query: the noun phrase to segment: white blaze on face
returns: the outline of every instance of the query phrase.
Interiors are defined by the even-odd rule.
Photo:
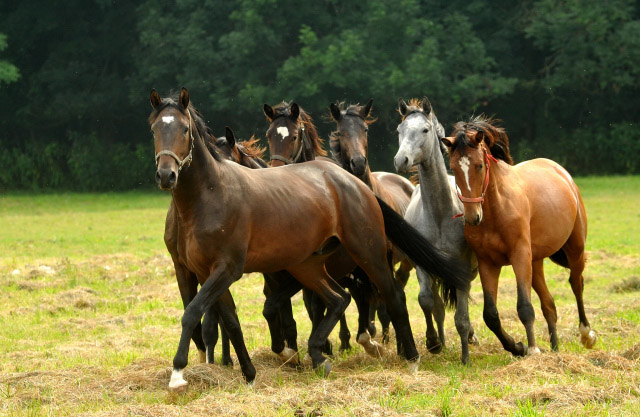
[[[173,122],[174,120],[174,116],[163,116],[162,119],[165,124],[169,124]]]
[[[467,187],[470,193],[471,191],[469,183],[469,170],[470,162],[467,156],[463,156],[465,157],[460,158],[459,164],[462,171],[464,175]]]
[[[281,136],[281,140],[284,140],[288,135],[289,137],[289,131],[287,127],[278,127],[277,129],[277,133]]]
[[[424,122],[421,117],[416,116],[407,120],[407,127],[410,129],[414,130],[421,129]]]

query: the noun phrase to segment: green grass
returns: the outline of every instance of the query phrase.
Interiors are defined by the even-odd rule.
[[[179,339],[182,308],[171,264],[163,244],[164,222],[170,196],[164,193],[29,195],[20,194],[0,196],[0,292],[0,415],[30,416],[53,415],[319,415],[443,415],[576,416],[635,415],[640,405],[638,360],[619,356],[640,344],[640,292],[634,280],[640,279],[640,177],[578,178],[589,217],[588,264],[585,273],[585,302],[589,319],[600,337],[594,351],[588,353],[578,341],[576,307],[566,271],[548,262],[544,264],[548,285],[558,307],[560,354],[550,354],[547,332],[536,295],[532,295],[536,312],[535,333],[544,355],[519,360],[506,353],[482,321],[482,296],[479,279],[472,284],[470,315],[480,343],[470,349],[472,366],[459,364],[460,347],[451,312],[446,317],[447,346],[439,356],[427,353],[424,344],[425,322],[417,302],[418,283],[411,277],[406,292],[412,326],[422,359],[417,376],[408,374],[405,362],[395,355],[393,341],[383,359],[368,358],[359,347],[335,357],[332,374],[327,378],[317,376],[306,361],[302,371],[281,365],[269,349],[269,335],[262,314],[262,276],[251,273],[232,286],[247,345],[259,373],[253,389],[243,383],[239,368],[197,365],[197,354],[192,347],[187,377],[191,386],[186,396],[173,396],[166,391],[171,363]],[[524,330],[516,315],[515,282],[511,268],[503,268],[498,306],[504,326],[518,340],[524,339]],[[293,300],[301,351],[304,356],[310,325],[299,294]],[[347,311],[352,336],[356,328],[356,310],[352,304]],[[337,331],[330,338],[337,347]]]

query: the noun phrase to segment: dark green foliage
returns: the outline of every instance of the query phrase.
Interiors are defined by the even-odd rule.
[[[640,22],[637,2],[629,0],[548,0],[515,2],[506,0],[416,0],[352,2],[329,0],[302,3],[290,0],[228,0],[145,1],[141,4],[100,0],[67,0],[64,7],[42,0],[0,3],[0,113],[0,164],[0,189],[30,189],[109,190],[153,186],[153,151],[146,121],[149,91],[154,87],[164,95],[185,86],[217,135],[229,124],[241,138],[264,135],[266,126],[261,104],[295,100],[313,116],[321,136],[326,138],[334,125],[326,122],[329,102],[363,103],[374,98],[373,115],[379,119],[370,129],[370,158],[373,169],[392,170],[392,158],[397,147],[397,99],[428,96],[448,133],[455,122],[479,113],[496,114],[509,133],[516,161],[544,155],[563,164],[574,174],[640,173],[640,163],[636,162],[640,132],[637,121],[640,108]]]

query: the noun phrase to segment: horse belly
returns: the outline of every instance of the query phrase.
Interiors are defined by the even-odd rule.
[[[578,210],[579,201],[571,179],[561,167],[551,161],[542,160],[541,163],[548,163],[548,169],[541,169],[531,172],[535,175],[536,181],[531,181],[527,191],[530,202],[531,212],[530,226],[532,253],[533,259],[542,259],[555,253],[566,243],[574,228]],[[565,174],[558,174],[558,168]]]

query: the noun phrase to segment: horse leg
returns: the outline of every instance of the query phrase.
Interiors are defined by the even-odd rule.
[[[202,323],[202,335],[206,349],[206,363],[213,364],[214,362],[214,351],[219,335],[218,331],[219,315],[213,304],[205,313]]]
[[[542,311],[548,326],[551,348],[554,351],[558,351],[558,340],[556,327],[557,319],[557,314],[554,300],[547,287],[544,274],[543,264],[544,260],[537,260],[532,263],[532,285],[539,297]]]
[[[445,310],[445,305],[443,300],[441,296],[438,291],[439,290],[438,285],[435,280],[432,280],[432,292],[434,296],[434,301],[433,316],[436,323],[438,329],[438,333],[440,340],[441,348],[445,347],[445,334],[444,330]]]
[[[432,316],[434,305],[434,293],[432,287],[432,281],[430,276],[419,267],[416,267],[416,273],[418,280],[420,289],[418,298],[419,304],[423,311],[427,327],[426,334],[426,346],[429,352],[435,354],[440,353],[442,349],[442,345],[439,337],[433,323]]]
[[[478,269],[479,269],[484,298],[483,318],[487,326],[498,338],[506,350],[517,356],[524,356],[525,352],[525,346],[520,342],[516,343],[510,335],[502,328],[497,306],[497,294],[499,278],[501,267],[486,263],[479,260]]]
[[[372,337],[369,332],[369,319],[371,310],[376,311],[371,308],[370,301],[372,294],[372,290],[369,279],[361,269],[357,268],[354,272],[355,276],[347,281],[347,287],[355,303],[358,310],[358,328],[356,340],[365,350],[370,356],[380,357],[382,349],[376,342],[371,340]]]
[[[182,300],[184,309],[186,309],[189,304],[195,297],[198,291],[198,283],[196,275],[191,272],[184,266],[174,259],[174,265],[178,286]],[[194,329],[191,337],[197,348],[199,353],[199,358],[201,363],[206,362],[206,346],[203,337],[203,327],[199,321]],[[217,320],[215,325],[217,328]]]
[[[210,276],[193,299],[185,309],[181,322],[182,331],[177,351],[173,361],[173,370],[169,386],[169,390],[181,391],[186,389],[187,383],[184,379],[182,374],[188,362],[188,355],[190,339],[195,329],[199,324],[204,312],[208,310],[215,302],[220,295],[227,291],[236,278],[241,278],[242,271],[235,273],[225,265],[220,265]],[[250,374],[245,374],[245,378],[249,381],[253,379]]]
[[[233,365],[230,354],[227,340],[226,353],[224,344],[225,332],[233,345],[243,374],[248,383],[252,383],[255,378],[256,372],[255,367],[252,365],[250,357],[245,344],[243,334],[237,314],[235,304],[230,291],[226,290],[218,299],[215,306],[222,320],[223,327],[222,331],[223,337],[222,365]]]
[[[589,322],[587,319],[583,301],[583,295],[584,283],[582,273],[584,269],[585,263],[584,251],[577,256],[570,258],[567,249],[565,252],[569,261],[570,275],[569,281],[577,303],[579,318],[579,329],[581,337],[581,342],[585,347],[589,349],[593,347],[597,338],[595,331],[591,330]]]
[[[351,349],[350,340],[351,335],[348,326],[346,319],[346,315],[344,313],[340,318],[339,322],[340,324],[339,337],[341,342],[340,347],[340,352],[346,351]]]
[[[469,293],[466,291],[456,289],[456,293],[457,303],[454,318],[455,325],[461,340],[461,360],[464,365],[469,364],[469,346],[470,334],[472,331],[471,323],[470,322],[468,309]]]
[[[271,346],[272,351],[278,355],[283,362],[296,365],[300,362],[297,353],[297,334],[296,325],[291,310],[291,297],[299,291],[302,287],[298,281],[285,271],[281,271],[276,274],[265,274],[265,293],[267,296],[264,304],[263,315],[267,321],[270,331],[272,341]],[[286,326],[282,323],[284,317],[291,322]],[[285,341],[290,346],[286,347]]]
[[[335,281],[329,276],[324,267],[325,257],[319,257],[287,270],[307,288],[315,293],[323,302],[326,307],[326,312],[312,331],[308,341],[308,353],[312,360],[313,367],[322,375],[327,376],[331,369],[330,362],[323,356],[322,351],[330,334],[350,302],[350,295]],[[317,311],[314,311],[314,322],[318,319]]]
[[[541,353],[536,344],[534,330],[535,313],[531,301],[532,273],[532,263],[530,245],[521,245],[510,258],[516,278],[517,290],[517,310],[518,316],[525,328],[527,336],[527,343],[526,354],[532,354]]]
[[[326,305],[320,297],[312,291],[306,288],[303,289],[303,294],[305,298],[305,303],[312,322],[312,332],[316,329],[325,317]],[[332,345],[329,339],[327,338],[321,352],[329,356],[333,356]]]

